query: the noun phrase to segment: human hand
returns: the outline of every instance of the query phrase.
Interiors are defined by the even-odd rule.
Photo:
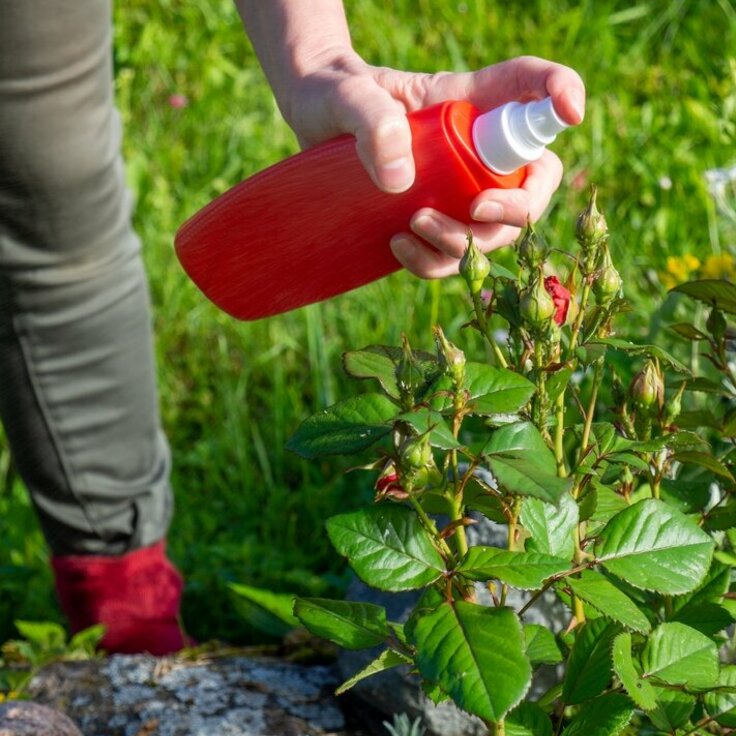
[[[411,150],[411,131],[405,114],[448,99],[465,99],[484,111],[513,100],[525,101],[551,96],[557,113],[569,124],[579,124],[584,116],[585,90],[579,75],[570,68],[535,57],[520,57],[473,72],[421,74],[370,66],[351,51],[335,53],[326,50],[323,57],[312,58],[313,70],[291,86],[287,104],[281,106],[286,117],[305,148],[345,132],[356,135],[358,155],[376,185],[387,192],[400,192],[410,188],[414,178],[414,163]],[[510,190],[493,189],[480,192],[470,205],[467,222],[458,222],[431,208],[424,208],[415,213],[410,222],[411,232],[397,233],[391,240],[392,252],[404,266],[420,277],[437,278],[456,272],[465,248],[467,227],[471,224],[475,241],[483,251],[489,251],[513,242],[526,224],[540,218],[562,178],[562,164],[554,153],[546,151],[542,158],[528,166],[528,174],[521,188]]]

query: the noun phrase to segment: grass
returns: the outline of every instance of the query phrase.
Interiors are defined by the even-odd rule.
[[[137,199],[136,225],[143,240],[154,300],[162,413],[173,450],[177,512],[170,537],[171,553],[189,580],[184,619],[196,637],[248,641],[254,633],[234,615],[225,590],[228,581],[316,595],[340,588],[348,578],[342,562],[334,558],[323,532],[323,518],[371,497],[368,479],[359,473],[345,474],[341,460],[306,463],[284,451],[284,442],[306,415],[354,391],[339,372],[341,352],[373,342],[397,343],[403,330],[417,346],[429,348],[429,326],[439,320],[452,338],[466,317],[454,296],[462,292],[456,280],[424,283],[402,273],[329,302],[252,324],[237,323],[204,301],[173,259],[172,240],[177,226],[206,202],[240,180],[297,150],[293,135],[283,123],[229,0],[134,0],[117,6],[115,41],[117,99],[126,130],[125,148],[130,185]],[[369,62],[422,71],[471,69],[528,52],[578,68],[588,87],[589,101],[586,123],[553,146],[566,165],[566,176],[541,229],[551,243],[570,244],[571,224],[587,193],[585,182],[597,182],[612,233],[612,250],[625,278],[627,295],[652,311],[665,292],[658,280],[668,255],[724,253],[736,245],[720,222],[705,185],[704,170],[733,163],[736,129],[736,10],[730,0],[625,3],[608,0],[501,2],[433,0],[353,0],[347,4],[355,46]],[[0,518],[6,527],[0,539],[0,641],[11,635],[12,618],[54,618],[45,548],[19,483],[11,477],[7,449],[0,449]],[[168,103],[172,94],[186,95],[189,105],[179,109]]]

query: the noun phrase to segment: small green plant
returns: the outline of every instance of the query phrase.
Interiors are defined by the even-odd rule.
[[[23,697],[26,687],[36,672],[42,667],[52,662],[89,659],[100,656],[96,650],[104,634],[104,627],[99,625],[88,628],[68,639],[65,628],[54,622],[34,622],[17,620],[14,626],[23,639],[13,639],[5,642],[0,650],[0,702],[5,699],[18,699]]]
[[[363,678],[403,664],[416,672],[426,693],[437,702],[448,699],[485,722],[490,734],[615,736],[622,733],[696,734],[736,723],[736,666],[719,663],[719,649],[736,612],[730,590],[736,538],[736,481],[732,473],[736,386],[728,353],[729,329],[724,313],[736,314],[736,287],[726,282],[690,284],[675,289],[712,305],[705,325],[675,325],[674,332],[705,347],[714,376],[695,375],[690,367],[659,346],[617,337],[615,320],[631,310],[608,248],[608,227],[593,195],[576,222],[576,252],[551,249],[529,228],[518,244],[515,272],[488,262],[470,238],[460,272],[467,282],[472,311],[465,328],[479,332],[487,349],[482,360],[471,360],[435,326],[433,352],[415,350],[405,338],[401,347],[373,345],[344,355],[344,367],[352,377],[373,382],[377,390],[344,400],[306,420],[289,442],[290,448],[306,457],[374,452],[366,468],[376,473],[375,505],[328,519],[327,530],[332,544],[364,582],[383,591],[419,591],[417,605],[406,623],[388,621],[382,606],[304,597],[295,601],[294,614],[311,632],[350,649],[384,647],[378,657],[339,688],[341,693]],[[567,628],[559,633],[525,622],[525,615],[551,589],[570,612]],[[506,547],[469,546],[466,530],[480,515],[506,526]],[[562,665],[563,680],[535,701],[526,699],[535,670],[542,664]],[[525,592],[524,603],[513,608],[508,604],[511,587]],[[493,605],[479,605],[478,586],[486,587]],[[717,398],[714,408],[703,403],[703,395]]]
[[[391,736],[423,736],[426,729],[422,726],[420,717],[411,722],[407,715],[402,713],[393,717],[393,723],[383,722],[383,724]]]

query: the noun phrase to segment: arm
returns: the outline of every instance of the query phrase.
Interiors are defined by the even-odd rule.
[[[368,65],[353,49],[341,0],[236,0],[242,19],[287,123],[293,128],[302,146],[312,145],[345,132],[356,136],[358,156],[377,186],[387,192],[402,192],[413,184],[414,167],[407,113],[447,99],[466,99],[481,109],[490,109],[511,100],[541,98],[551,94],[558,113],[570,124],[582,122],[586,93],[579,75],[568,67],[535,57],[518,57],[474,72],[421,74]],[[532,165],[521,190],[489,190],[478,194],[468,213],[476,242],[485,252],[514,241],[528,221],[539,219],[562,178],[562,164],[550,151]],[[390,243],[395,256],[405,267],[422,277],[440,277],[457,271],[458,261],[464,252],[467,223],[458,222],[426,207],[413,215],[410,232],[397,234]]]

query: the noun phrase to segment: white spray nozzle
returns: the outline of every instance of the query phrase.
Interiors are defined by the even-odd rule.
[[[553,142],[557,134],[569,126],[559,116],[553,106],[551,96],[542,100],[525,103],[511,102],[481,115],[475,121],[473,127],[473,139],[477,154],[488,167],[499,174],[508,174],[541,157],[547,145]]]

